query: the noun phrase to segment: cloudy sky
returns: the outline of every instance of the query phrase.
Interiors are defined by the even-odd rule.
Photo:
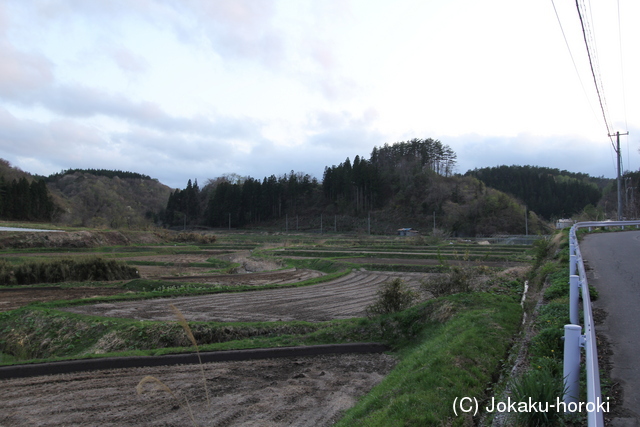
[[[172,187],[184,187],[189,178],[202,182],[229,172],[260,178],[299,170],[321,179],[324,168],[359,155],[368,158],[373,147],[414,138],[435,138],[452,147],[458,156],[457,173],[484,166],[533,164],[610,177],[615,175],[614,153],[594,86],[575,2],[555,0],[560,27],[552,1],[464,0],[3,0],[0,4],[0,156],[26,171],[46,175],[70,168],[120,169],[147,174]],[[622,0],[615,2],[587,2],[585,21],[593,41],[610,131],[631,132],[621,139],[625,170],[637,170],[640,165],[640,51],[636,45],[640,38],[640,1]]]

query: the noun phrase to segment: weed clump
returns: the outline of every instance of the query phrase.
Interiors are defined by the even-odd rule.
[[[472,267],[458,266],[451,266],[449,272],[434,277],[426,281],[422,282],[422,288],[426,291],[431,292],[436,298],[457,293],[469,293],[473,288],[473,284],[479,275],[477,271]]]
[[[0,285],[8,286],[15,285],[27,285],[41,283],[56,283],[68,281],[103,281],[131,279],[140,277],[136,268],[114,260],[106,260],[97,257],[83,260],[64,259],[48,262],[32,262],[16,266],[11,266],[5,262],[0,267]]]
[[[552,409],[556,403],[557,399],[561,399],[564,393],[564,388],[560,362],[551,361],[548,363],[543,363],[527,371],[519,377],[511,380],[510,385],[512,392],[512,399],[517,402],[537,402],[541,410],[537,411],[519,411],[512,414],[518,425],[527,426],[547,426],[560,425],[564,413]]]
[[[178,243],[185,243],[208,244],[212,244],[216,242],[217,238],[215,235],[209,234],[203,234],[191,232],[182,232],[171,237],[170,241],[171,240]]]
[[[378,289],[376,301],[366,309],[367,317],[374,317],[379,315],[395,313],[402,311],[410,307],[418,296],[401,278],[397,278],[390,281],[386,282]]]

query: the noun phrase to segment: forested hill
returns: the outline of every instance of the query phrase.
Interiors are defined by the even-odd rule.
[[[527,207],[548,220],[556,218],[568,217],[579,212],[589,204],[596,206],[603,195],[598,185],[603,179],[595,179],[586,174],[569,172],[550,168],[531,166],[517,166],[501,166],[476,169],[467,172],[466,175],[475,177],[489,186],[514,196],[525,203]]]
[[[544,225],[533,212],[525,213],[524,206],[512,197],[489,187],[474,177],[453,176],[457,156],[451,148],[434,139],[414,139],[373,148],[370,158],[356,157],[326,168],[321,183],[304,173],[294,171],[278,176],[272,175],[261,180],[250,177],[222,177],[209,181],[202,189],[190,180],[185,189],[173,191],[165,210],[158,216],[168,226],[255,227],[297,228],[318,231],[323,228],[344,231],[365,231],[370,225],[373,233],[393,234],[399,227],[411,227],[430,233],[434,228],[458,236],[469,236],[503,234],[524,234],[527,228],[530,233],[547,232]]]
[[[85,170],[76,169],[49,176],[47,185],[57,204],[61,209],[55,220],[68,224],[97,227],[107,227],[111,228],[128,227],[138,228],[152,223],[157,212],[166,206],[167,200],[172,191],[169,187],[145,175],[130,172],[89,169]]]
[[[132,172],[117,170],[95,169],[68,169],[45,178],[45,182],[55,182],[67,175],[72,175],[78,173],[84,173],[96,176],[104,176],[110,178],[117,177],[123,179],[127,178],[136,179],[142,179],[151,180],[150,176]]]
[[[95,169],[71,169],[46,177],[37,177],[12,167],[0,158],[0,219],[49,220],[65,224],[95,227],[145,227],[152,224],[170,226],[293,229],[317,231],[330,228],[344,232],[365,230],[370,226],[373,233],[393,234],[400,227],[412,227],[429,234],[434,228],[458,236],[506,234],[545,233],[547,224],[539,218],[550,220],[578,213],[590,204],[601,210],[595,214],[604,216],[598,203],[604,186],[612,181],[554,169],[530,166],[503,166],[469,171],[463,176],[454,173],[458,155],[448,146],[431,138],[417,139],[374,147],[369,158],[358,156],[325,168],[321,182],[302,172],[290,172],[258,179],[231,174],[208,180],[202,188],[197,181],[188,181],[186,188],[173,190],[148,176],[132,172]]]
[[[171,189],[146,175],[116,170],[90,169],[70,169],[47,177],[35,176],[12,166],[8,161],[0,159],[0,219],[23,221],[49,221],[71,225],[118,228],[123,227],[142,227],[152,224],[157,212],[166,206]]]

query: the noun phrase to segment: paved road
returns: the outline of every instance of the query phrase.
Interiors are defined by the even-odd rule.
[[[594,303],[594,307],[604,309],[608,314],[603,324],[596,327],[597,331],[607,337],[611,343],[612,357],[612,379],[621,383],[623,390],[623,406],[626,418],[614,420],[611,425],[620,426],[640,426],[640,247],[640,231],[627,231],[629,232],[605,233],[588,235],[580,244],[581,253],[588,266],[593,269],[588,275],[589,283],[595,286],[599,293],[599,299]]]

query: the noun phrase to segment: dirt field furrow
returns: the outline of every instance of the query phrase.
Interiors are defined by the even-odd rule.
[[[22,426],[96,425],[105,426],[182,426],[191,424],[184,402],[187,397],[198,425],[322,426],[331,424],[362,395],[380,381],[395,366],[395,359],[385,354],[358,354],[276,359],[242,362],[227,362],[204,364],[205,376],[212,406],[207,405],[200,367],[196,365],[111,370],[0,381],[0,426]],[[142,395],[136,394],[136,384],[147,375],[153,375],[164,383],[181,401],[176,400],[168,393],[157,389],[153,383],[146,384]]]
[[[206,295],[202,296],[99,304],[66,308],[71,312],[112,317],[123,317],[144,320],[175,320],[168,304],[173,304],[181,310],[188,321],[246,321],[293,320],[320,321],[363,316],[365,308],[373,302],[377,290],[380,284],[395,277],[402,277],[411,287],[417,287],[421,278],[426,276],[421,273],[400,273],[357,271],[330,282],[304,287],[267,290],[252,292]]]

